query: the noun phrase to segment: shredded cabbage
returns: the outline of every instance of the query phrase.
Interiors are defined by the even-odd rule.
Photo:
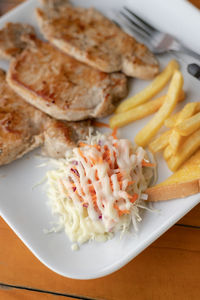
[[[117,139],[115,136],[102,134],[98,132],[94,135],[90,132],[88,138],[77,147],[71,150],[67,151],[65,159],[56,160],[57,169],[47,172],[48,186],[48,195],[50,200],[50,204],[53,213],[59,215],[59,224],[65,231],[71,241],[81,244],[90,240],[104,241],[112,237],[119,230],[122,234],[129,230],[131,223],[137,231],[137,222],[142,221],[139,212],[139,208],[145,208],[144,203],[148,196],[144,192],[148,186],[153,176],[153,166],[149,162],[146,151],[140,147],[136,148],[128,139]]]

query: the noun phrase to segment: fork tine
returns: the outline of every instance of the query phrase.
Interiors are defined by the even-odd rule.
[[[148,38],[149,40],[149,36],[147,36],[147,34],[143,31],[142,31],[137,28],[131,23],[127,19],[127,18],[122,15],[121,14],[120,12],[120,17],[124,18],[123,19],[123,24],[120,19],[119,23],[120,22],[119,24],[118,22],[119,27],[123,28],[124,26],[126,31],[126,29],[130,30],[130,32],[128,32],[131,36],[134,32],[135,34],[135,36],[139,39],[143,38],[142,39],[144,43],[145,40],[146,42]],[[125,20],[125,24],[124,22]]]
[[[120,11],[120,14],[132,24],[133,24],[133,25],[137,30],[140,35],[141,33],[141,35],[149,38],[150,37],[150,33],[146,31],[146,30],[136,23],[126,14],[122,11]]]
[[[130,14],[141,24],[142,24],[147,31],[151,31],[152,32],[157,31],[154,27],[139,17],[128,8],[124,6],[123,8]]]

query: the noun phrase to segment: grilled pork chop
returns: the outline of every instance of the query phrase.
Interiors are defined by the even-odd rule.
[[[86,119],[90,117],[101,117],[109,115],[115,109],[116,103],[127,95],[127,79],[123,74],[119,73],[107,74],[94,69],[61,52],[48,43],[38,40],[33,34],[24,36],[24,24],[21,29],[21,37],[18,33],[18,38],[30,44],[19,54],[13,54],[14,59],[12,59],[8,73],[7,79],[10,86],[21,96],[28,102],[53,117],[61,120],[74,121]],[[1,30],[5,39],[8,25]],[[6,52],[5,44],[1,51]],[[20,24],[16,24],[19,32],[19,28]],[[10,35],[6,37],[8,39],[13,36]],[[16,39],[12,39],[13,44]],[[13,24],[13,30],[15,25]]]
[[[63,122],[54,120],[42,112],[27,103],[12,90],[8,85],[5,78],[5,72],[0,69],[0,147],[0,165],[7,164],[21,157],[25,154],[38,147],[43,145],[43,153],[49,156],[56,158],[64,157],[66,150],[70,147],[74,147],[80,139],[84,139],[88,133],[89,126],[89,122]]]
[[[89,65],[99,70],[106,72],[123,71],[126,75],[143,79],[152,79],[158,72],[158,62],[150,51],[143,45],[139,43],[132,37],[127,34],[116,25],[96,10],[92,8],[87,9],[73,6],[69,4],[67,0],[42,0],[43,9],[37,8],[36,13],[39,26],[46,39],[64,52]]]
[[[34,34],[34,30],[32,26],[25,24],[19,24],[7,23],[6,27],[2,30],[0,30],[0,56],[4,58],[9,60],[13,57],[22,52],[26,46],[26,42],[22,40],[22,35],[25,39],[25,37],[31,35],[29,34]]]

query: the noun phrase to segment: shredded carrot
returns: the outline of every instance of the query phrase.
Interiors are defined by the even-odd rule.
[[[116,137],[117,132],[117,128],[116,126],[113,130],[112,135],[114,139],[117,139],[117,135]]]
[[[130,210],[120,210],[117,204],[114,204],[114,207],[118,212],[119,217],[123,215],[124,214],[130,214]]]
[[[82,142],[79,142],[79,146],[82,147],[88,146],[90,147],[92,146]]]
[[[123,174],[120,172],[116,174],[119,181],[121,181],[123,178]]]
[[[82,147],[86,147],[87,146],[93,148],[93,147],[97,149],[98,150],[100,150],[100,146],[96,144],[92,145],[87,144],[82,142],[79,142],[79,146]]]
[[[97,169],[96,171],[95,169],[95,179],[98,180],[99,180],[98,173]]]
[[[144,159],[142,162],[142,166],[147,167],[155,167],[155,164],[149,163],[151,162],[146,162]]]
[[[138,194],[136,192],[132,197],[131,195],[130,202],[133,203],[138,199]]]
[[[134,184],[136,182],[134,181],[129,181],[128,184],[128,186]]]
[[[79,154],[87,163],[87,160],[83,153],[79,148],[78,150]]]
[[[93,157],[89,156],[88,157],[92,163],[94,165],[99,163],[100,164],[104,163],[103,162],[102,158],[100,157],[99,157],[95,159]]]
[[[93,126],[101,128],[102,127],[110,128],[111,127],[107,124],[102,122],[95,121],[91,122],[93,123]]]

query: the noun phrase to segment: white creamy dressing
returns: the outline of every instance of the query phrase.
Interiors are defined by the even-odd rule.
[[[116,138],[98,133],[94,136],[90,135],[86,141],[78,147],[67,152],[65,159],[58,160],[58,169],[47,172],[48,182],[48,193],[53,213],[58,213],[60,217],[59,221],[63,226],[71,241],[81,243],[94,239],[104,241],[109,238],[117,231],[127,231],[131,223],[135,224],[136,220],[140,220],[138,212],[138,206],[142,200],[147,200],[147,195],[143,193],[147,187],[153,174],[152,168],[143,167],[142,163],[147,156],[145,151],[141,148],[135,149],[129,140]]]

